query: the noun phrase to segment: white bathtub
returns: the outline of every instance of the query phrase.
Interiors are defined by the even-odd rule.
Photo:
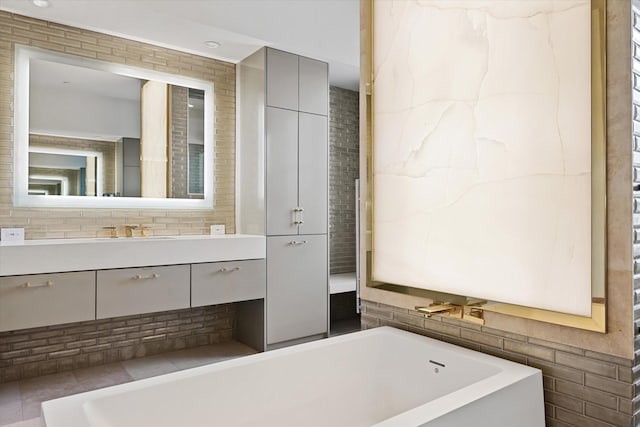
[[[540,427],[544,425],[542,378],[539,370],[388,327],[384,327],[272,351],[94,391],[43,402],[43,417],[47,427],[75,427],[248,426],[385,426],[503,426]]]

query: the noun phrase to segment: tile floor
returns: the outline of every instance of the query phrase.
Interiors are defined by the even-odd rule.
[[[38,427],[42,425],[40,415],[40,405],[43,401],[114,385],[221,361],[240,356],[256,353],[254,349],[237,342],[228,343],[182,350],[174,352],[89,368],[81,369],[24,380],[0,384],[0,427]]]

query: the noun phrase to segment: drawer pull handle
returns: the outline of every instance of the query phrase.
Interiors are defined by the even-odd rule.
[[[224,267],[219,269],[219,272],[231,272],[238,271],[242,268],[238,267],[232,267],[228,268]]]
[[[154,273],[147,276],[144,276],[139,274],[133,277],[134,280],[154,279],[155,279],[161,276],[158,275],[160,274]]]
[[[54,285],[54,281],[47,281],[47,282],[39,284],[33,284],[29,282],[27,282],[23,284],[16,286],[19,288],[32,288],[49,287]]]
[[[291,245],[302,245],[307,243],[307,241],[306,240],[298,241],[293,240],[288,243]]]

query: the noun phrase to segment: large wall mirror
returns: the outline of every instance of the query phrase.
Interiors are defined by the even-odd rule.
[[[213,108],[213,86],[211,82],[94,60],[16,45],[15,115],[14,202],[15,206],[40,206],[104,208],[137,207],[189,209],[213,208],[213,155],[214,149]]]

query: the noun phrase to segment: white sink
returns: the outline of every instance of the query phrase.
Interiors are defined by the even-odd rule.
[[[264,236],[235,234],[229,235],[156,236],[129,238],[102,238],[27,240],[23,242],[0,242],[0,276],[104,269],[226,261],[264,258],[266,251],[266,241]]]

